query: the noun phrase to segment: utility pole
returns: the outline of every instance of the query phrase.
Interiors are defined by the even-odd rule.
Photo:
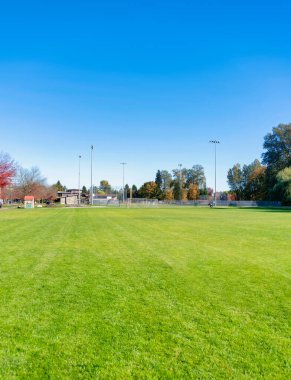
[[[214,200],[214,205],[216,205],[216,145],[220,143],[220,141],[216,140],[210,140],[209,142],[213,144],[214,144],[215,150],[215,185]]]
[[[81,155],[79,155],[79,168],[78,183],[78,203],[79,207],[81,202],[80,201],[80,167],[81,159]]]
[[[123,167],[123,185],[122,189],[123,189],[122,194],[122,198],[123,204],[125,200],[124,187],[124,179],[125,165],[127,165],[127,164],[126,162],[122,162],[121,164]]]
[[[93,168],[92,160],[93,152],[93,145],[91,145],[91,185],[90,196],[91,200],[90,201],[91,205],[93,205],[93,170],[92,172]]]

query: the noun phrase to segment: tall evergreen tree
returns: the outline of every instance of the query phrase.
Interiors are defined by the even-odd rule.
[[[155,182],[159,188],[160,189],[162,189],[162,183],[163,183],[162,179],[161,172],[159,169],[156,174]]]

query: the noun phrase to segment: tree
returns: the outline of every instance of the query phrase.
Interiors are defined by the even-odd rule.
[[[56,186],[54,187],[58,190],[56,191],[65,191],[66,187],[61,184],[60,180],[59,180],[52,186]]]
[[[189,199],[187,197],[188,193],[187,189],[184,188],[183,190],[182,188],[181,199],[184,203],[185,202]]]
[[[263,148],[267,151],[262,154],[263,162],[269,168],[270,168],[278,173],[278,172],[286,167],[291,166],[291,123],[289,124],[280,124],[272,129],[272,133],[268,133],[264,138]]]
[[[133,198],[137,198],[138,196],[138,190],[136,185],[133,185],[132,188],[132,196]]]
[[[126,184],[124,188],[124,193],[125,199],[130,198],[130,188],[128,184]]]
[[[173,185],[173,189],[174,197],[176,200],[182,200],[182,193],[183,193],[182,189],[186,187],[187,168],[182,168],[180,169],[174,169],[172,170],[173,174],[173,178],[174,177],[171,185]]]
[[[243,192],[243,173],[241,167],[239,163],[237,163],[230,169],[229,170],[227,175],[228,183],[230,188],[236,195],[237,200],[241,200]]]
[[[266,151],[262,155],[262,159],[263,164],[267,165],[267,169],[266,173],[268,189],[269,189],[269,194],[272,194],[274,186],[276,185],[277,179],[277,174],[282,170],[287,167],[291,167],[291,124],[280,124],[272,129],[272,133],[268,133],[264,138],[264,142],[263,147]]]
[[[85,185],[82,187],[81,194],[88,195],[89,194],[89,190],[87,189]]]
[[[273,190],[274,196],[275,198],[279,199],[286,205],[291,205],[291,166],[283,169],[284,170],[279,171],[276,177],[277,182]]]
[[[161,189],[162,191],[166,191],[165,190],[170,188],[171,187],[172,179],[173,181],[171,173],[166,170],[162,170],[161,172],[160,170],[161,182],[162,180]]]
[[[163,183],[162,179],[161,172],[159,169],[156,174],[155,182],[159,188],[160,189],[162,189],[162,185]]]
[[[16,165],[15,163],[7,153],[0,152],[0,191],[1,193],[1,189],[11,184],[11,182],[16,173]]]
[[[56,199],[58,195],[57,193],[58,191],[55,185],[47,187],[46,188],[44,194],[43,200],[44,199],[45,199],[49,201],[52,201]]]
[[[173,189],[169,188],[167,188],[164,193],[164,200],[167,201],[172,201],[174,198]]]
[[[37,199],[43,199],[43,191],[46,183],[46,179],[42,176],[40,171],[38,167],[33,167],[29,169],[20,168],[17,174],[17,189],[19,198],[23,198],[27,195],[33,195]]]
[[[101,180],[100,183],[99,190],[103,192],[109,194],[107,193],[111,193],[111,186],[107,180]]]
[[[198,185],[195,183],[191,183],[189,187],[188,194],[188,199],[191,200],[197,200],[199,197],[199,192]]]
[[[182,198],[182,191],[180,181],[179,181],[176,179],[175,178],[173,189],[173,195],[175,200],[181,200]]]
[[[145,198],[160,199],[162,193],[158,186],[154,181],[150,181],[143,184],[139,190],[139,194],[141,198]]]
[[[245,189],[246,199],[257,200],[265,200],[267,197],[266,171],[266,166],[259,166],[255,167],[250,173],[247,179],[246,187]]]
[[[186,185],[189,189],[190,184],[197,184],[199,189],[206,188],[206,178],[204,173],[204,169],[202,165],[193,165],[193,167],[192,168],[187,170],[186,175]]]

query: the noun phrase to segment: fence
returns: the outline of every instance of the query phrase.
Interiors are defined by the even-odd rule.
[[[113,206],[117,207],[121,206],[130,207],[152,207],[175,206],[209,206],[209,200],[202,199],[190,201],[180,201],[176,200],[168,201],[159,201],[158,199],[136,198],[132,198],[123,203],[115,198],[110,200],[106,199],[94,199],[92,203],[96,206],[102,206],[104,207],[109,206]],[[281,202],[264,201],[238,201],[216,200],[216,206],[225,207],[279,207],[282,205]]]
[[[190,201],[189,200],[185,201],[179,201],[175,200],[171,201],[160,201],[156,199],[140,199],[136,198],[131,200],[131,206],[160,206],[164,205],[183,206],[209,206],[210,200],[202,199]],[[236,201],[216,200],[216,206],[225,207],[279,207],[282,205],[281,202],[265,201]]]

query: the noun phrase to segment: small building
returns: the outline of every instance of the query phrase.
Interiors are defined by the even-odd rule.
[[[78,203],[79,191],[78,189],[70,189],[66,191],[58,191],[58,198],[60,199],[60,203],[63,205],[70,205],[70,206],[79,204]]]
[[[25,196],[24,199],[24,208],[30,209],[34,208],[34,197],[32,196]]]

